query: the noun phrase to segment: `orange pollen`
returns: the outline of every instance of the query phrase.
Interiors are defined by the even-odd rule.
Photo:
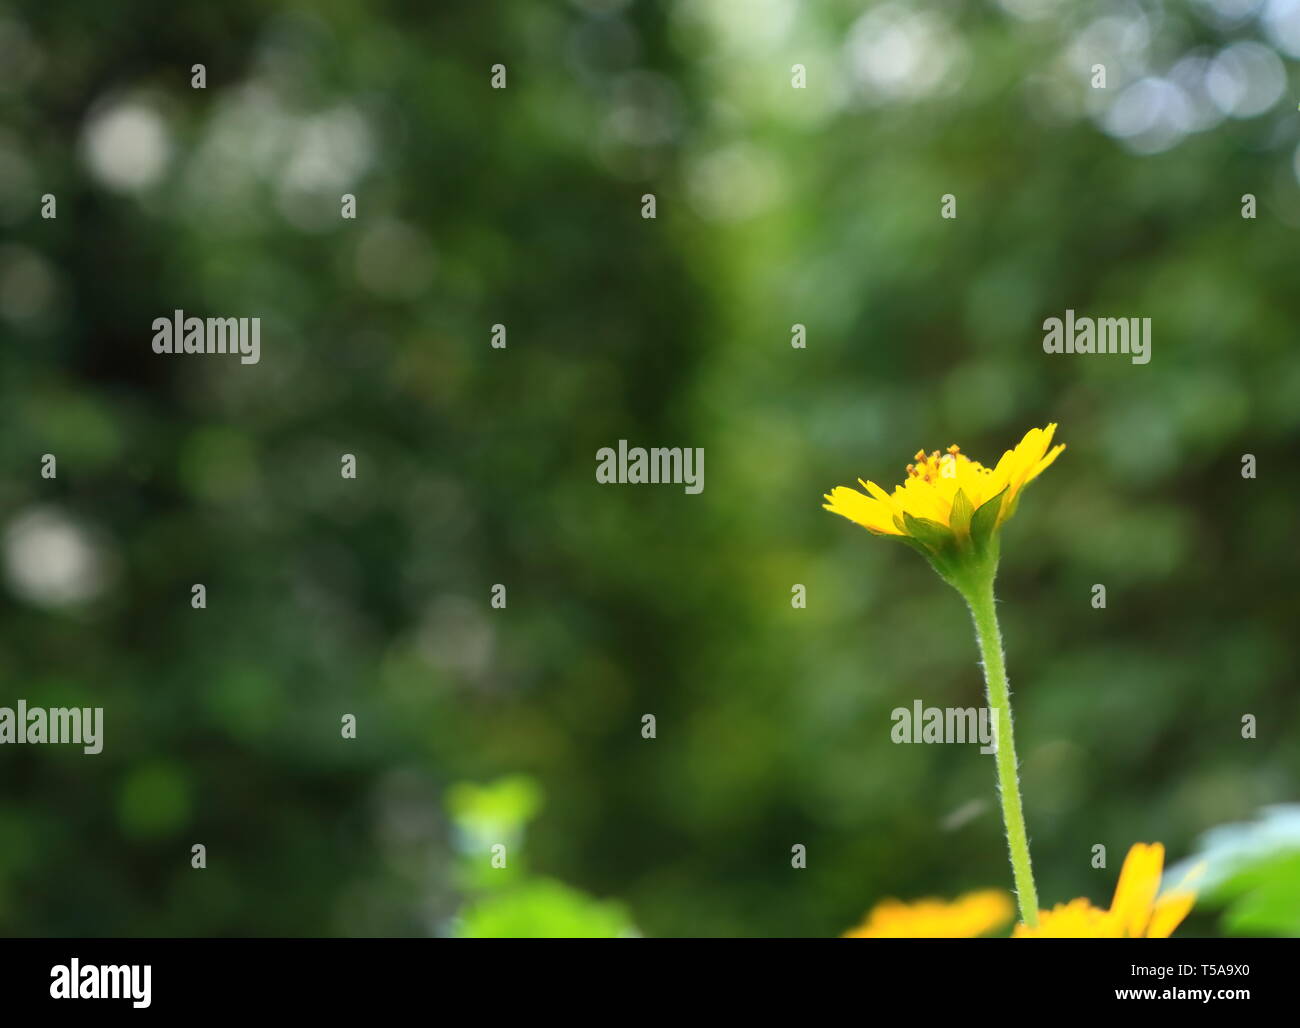
[[[945,464],[951,462],[972,465],[981,472],[988,473],[990,469],[981,467],[960,452],[960,447],[954,444],[941,453],[938,449],[927,454],[924,450],[918,451],[914,458],[915,463],[911,463],[906,466],[907,476],[931,483],[942,474]]]

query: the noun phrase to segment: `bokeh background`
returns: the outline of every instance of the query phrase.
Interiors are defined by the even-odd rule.
[[[900,705],[977,706],[983,686],[965,609],[915,554],[823,512],[821,494],[860,476],[891,483],[920,446],[995,458],[1029,427],[1057,420],[1067,453],[1030,492],[1004,537],[1000,590],[1031,838],[1042,900],[1108,899],[1129,844],[1160,839],[1178,859],[1214,845],[1234,858],[1180,934],[1300,934],[1300,817],[1300,766],[1295,650],[1300,196],[1300,0],[894,2],[723,0],[452,3],[228,1],[221,4],[21,2],[0,9],[0,704],[104,706],[105,751],[13,745],[0,751],[0,932],[10,935],[840,935],[877,901],[1011,885],[989,760],[973,746],[893,745],[890,712]],[[174,311],[262,318],[262,361],[153,355],[150,322]],[[1043,354],[1041,321],[1070,307],[1084,315],[1152,318],[1153,360]],[[705,448],[705,490],[596,485],[595,451],[618,443]],[[340,454],[358,455],[358,479],[340,478]],[[493,844],[508,844],[508,870],[489,868]],[[191,609],[191,584],[207,585],[208,609]],[[339,738],[344,713],[359,718],[356,741]],[[358,218],[340,219],[341,194],[356,195]],[[940,219],[942,194],[957,196],[958,218]]]

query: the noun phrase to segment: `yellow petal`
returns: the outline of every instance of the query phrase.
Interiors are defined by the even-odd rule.
[[[823,505],[825,509],[844,517],[874,532],[895,535],[901,534],[894,525],[892,512],[881,503],[847,487],[837,487],[824,497],[829,502]]]
[[[1186,917],[1194,905],[1197,896],[1193,891],[1179,889],[1167,894],[1157,901],[1145,934],[1146,938],[1169,938],[1173,932]]]
[[[1205,862],[1198,862],[1175,887],[1171,888],[1157,900],[1147,933],[1148,938],[1168,938],[1192,909],[1196,899],[1196,891],[1192,887],[1203,875],[1207,866]]]
[[[860,478],[859,481],[871,496],[883,504],[891,513],[891,515],[898,515],[902,513],[896,506],[888,493],[881,487],[873,481],[864,481]]]
[[[1124,862],[1111,906],[1111,913],[1115,915],[1127,936],[1142,938],[1151,916],[1152,906],[1159,888],[1164,856],[1164,846],[1159,843],[1149,844],[1137,843],[1132,846]]]
[[[1038,462],[1030,472],[1025,481],[1031,481],[1035,478],[1054,462],[1058,455],[1066,448],[1065,444],[1058,444],[1042,459]]]
[[[1007,894],[998,890],[984,890],[966,894],[951,902],[937,899],[923,899],[907,903],[889,898],[878,903],[859,926],[845,933],[845,938],[974,938],[984,935],[1009,921],[1013,914],[1012,902]]]
[[[1050,910],[1040,911],[1037,927],[1030,928],[1023,923],[1017,924],[1012,933],[1012,938],[1115,938],[1122,934],[1117,920],[1110,912],[1093,907],[1087,899],[1079,898],[1064,904],[1059,904]]]
[[[1055,423],[1050,423],[1046,429],[1030,429],[1016,449],[1014,471],[1009,480],[1012,498],[1033,477],[1035,467],[1042,461],[1057,427]]]
[[[896,505],[914,518],[922,518],[947,525],[950,511],[950,504],[945,504],[940,493],[930,484],[911,479],[895,491],[893,498]]]

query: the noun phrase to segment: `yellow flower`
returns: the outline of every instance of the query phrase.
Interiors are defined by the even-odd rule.
[[[1012,917],[1013,907],[1009,895],[996,890],[985,890],[966,894],[951,902],[937,899],[924,899],[909,903],[887,898],[872,909],[861,925],[845,933],[844,938],[975,938],[1003,925]]]
[[[1013,932],[1013,938],[1168,938],[1190,911],[1195,901],[1195,893],[1186,887],[1186,882],[1157,899],[1161,881],[1164,857],[1164,845],[1138,843],[1131,848],[1122,867],[1110,910],[1095,908],[1085,899],[1077,899],[1040,914],[1038,926],[1034,929],[1018,923]]]
[[[1006,451],[995,467],[989,469],[965,456],[955,444],[944,453],[920,451],[907,467],[908,479],[890,494],[873,482],[859,480],[866,493],[841,485],[825,496],[825,508],[866,528],[873,533],[915,538],[928,545],[927,524],[944,528],[960,538],[970,534],[972,520],[982,516],[987,532],[993,531],[1013,514],[1022,488],[1048,467],[1065,447],[1061,444],[1049,449],[1057,425],[1053,422],[1043,429],[1031,428],[1013,450]]]

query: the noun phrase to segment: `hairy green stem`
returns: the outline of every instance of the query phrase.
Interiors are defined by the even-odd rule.
[[[995,606],[993,574],[989,573],[962,591],[971,611],[983,660],[988,705],[997,716],[996,757],[998,785],[1014,880],[1023,924],[1035,928],[1038,921],[1038,901],[1033,876],[1019,784],[1008,681],[1006,675],[1002,642]]]

